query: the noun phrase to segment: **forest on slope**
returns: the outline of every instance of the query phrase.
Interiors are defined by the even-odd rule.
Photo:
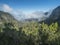
[[[15,24],[10,23],[6,23],[2,24],[5,26],[1,27],[0,28],[0,45],[60,45],[60,25],[59,27],[57,22],[56,22],[49,25],[48,25],[43,22],[42,24],[35,22],[29,22],[22,25],[23,26],[18,27],[16,23],[16,27]]]
[[[14,19],[13,15],[12,17],[9,13],[1,12],[0,10],[0,45],[60,45],[60,17],[59,19],[60,15],[60,6],[55,9],[53,11],[49,18],[45,20],[40,23],[40,22],[33,21],[29,22],[31,21],[27,22],[23,22],[25,23],[19,22],[15,19]],[[58,13],[57,14],[57,12],[58,12]],[[52,17],[51,18],[51,16],[52,16]],[[49,24],[49,22],[50,22],[50,23]]]

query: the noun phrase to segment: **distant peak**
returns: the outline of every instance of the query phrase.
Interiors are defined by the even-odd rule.
[[[56,8],[56,9],[60,9],[60,6],[59,6],[57,7]]]
[[[60,6],[56,7],[59,8],[60,8]]]

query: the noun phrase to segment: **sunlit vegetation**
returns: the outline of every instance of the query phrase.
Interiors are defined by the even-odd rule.
[[[36,22],[26,22],[28,23],[23,23],[19,25],[20,24],[14,23],[8,23],[0,24],[1,25],[0,28],[0,45],[60,45],[60,27],[59,27],[57,22],[50,24],[51,25],[45,24],[43,21],[41,24]]]

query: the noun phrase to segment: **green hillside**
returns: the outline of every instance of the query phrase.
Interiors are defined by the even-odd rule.
[[[29,22],[20,22],[16,20],[11,14],[2,11],[0,11],[0,45],[60,45],[60,25],[59,25],[59,22],[60,20],[57,20],[60,19],[59,16],[60,16],[60,13],[58,13],[56,12],[56,10],[55,10],[55,14],[54,15],[52,15],[54,13],[54,10],[48,19],[48,20],[45,20],[40,23],[34,21],[31,21],[31,22],[30,21]],[[51,20],[50,20],[50,17],[51,17]],[[58,18],[56,19],[56,17]],[[50,23],[48,24],[48,22]],[[57,13],[57,14],[56,14]],[[56,15],[55,14],[56,14]],[[52,17],[51,17],[52,16]],[[54,17],[54,18],[53,18]],[[50,21],[50,22],[49,21]],[[52,21],[52,22],[51,22]]]

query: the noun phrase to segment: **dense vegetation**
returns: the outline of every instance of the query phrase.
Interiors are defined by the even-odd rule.
[[[60,28],[57,22],[50,24],[51,25],[45,24],[43,21],[41,24],[36,22],[28,22],[20,24],[20,25],[16,23],[9,23],[11,22],[8,23],[0,24],[0,45],[60,45]]]
[[[20,22],[15,19],[12,15],[6,12],[0,11],[0,45],[60,45],[60,6],[58,7],[52,11],[51,15],[50,15],[48,19],[47,17],[47,19],[40,22],[37,22],[37,20],[35,21],[32,20],[31,22],[31,20],[23,22]]]

